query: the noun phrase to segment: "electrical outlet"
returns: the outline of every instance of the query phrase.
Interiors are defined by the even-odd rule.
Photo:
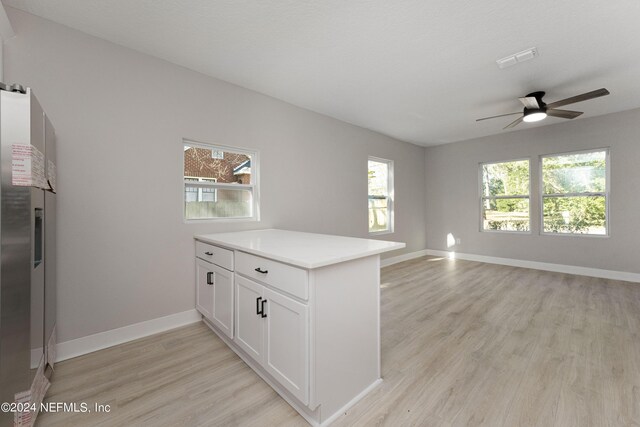
[[[457,245],[461,244],[461,240],[460,238],[456,238],[455,241]]]

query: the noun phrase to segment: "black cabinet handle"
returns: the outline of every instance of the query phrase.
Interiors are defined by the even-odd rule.
[[[207,272],[207,284],[210,285],[214,285],[214,283],[212,277],[214,273],[212,272]]]
[[[214,254],[211,252],[205,252],[205,255],[211,256]]]
[[[268,272],[268,270],[261,270],[261,268],[259,267],[254,270],[257,272],[263,274],[267,274]]]
[[[263,314],[260,309],[260,302],[262,299],[262,297],[258,297],[256,300],[256,314],[259,315]]]
[[[261,304],[262,304],[261,311],[260,313],[262,318],[266,318],[267,316],[267,315],[264,311],[264,305],[267,301],[268,300],[263,300]]]

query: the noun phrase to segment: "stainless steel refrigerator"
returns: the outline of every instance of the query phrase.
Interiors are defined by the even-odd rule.
[[[56,288],[55,228],[56,214],[56,176],[55,133],[48,118],[31,90],[17,85],[8,86],[0,83],[0,403],[31,403],[38,407],[49,385],[55,358]],[[38,412],[26,410],[22,412],[0,412],[0,426],[32,425]]]

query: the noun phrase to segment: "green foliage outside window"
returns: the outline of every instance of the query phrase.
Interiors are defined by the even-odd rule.
[[[529,231],[529,199],[492,199],[485,201],[485,208],[484,210],[485,216],[484,220],[485,224],[484,228],[490,230],[517,231]]]
[[[543,188],[542,209],[543,231],[549,233],[567,233],[604,235],[607,231],[606,207],[607,175],[607,152],[602,151],[542,157],[542,184]],[[529,160],[520,160],[482,165],[482,216],[484,230],[518,231],[529,231],[530,223],[529,180],[530,182]]]
[[[516,161],[488,164],[483,165],[483,196],[504,196],[525,195],[529,194],[529,160],[520,160]]]
[[[543,232],[562,233],[595,234],[606,234],[606,150],[597,152],[583,153],[546,157],[542,158],[543,186]]]
[[[520,160],[516,161],[488,164],[482,165],[483,207],[483,230],[518,231],[529,231],[530,227],[529,212],[529,160]]]

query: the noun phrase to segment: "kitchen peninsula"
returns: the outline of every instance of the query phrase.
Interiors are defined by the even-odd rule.
[[[268,229],[264,230],[195,235],[196,256],[197,308],[208,326],[312,425],[327,425],[382,381],[380,373],[380,254],[405,247],[404,243]]]

